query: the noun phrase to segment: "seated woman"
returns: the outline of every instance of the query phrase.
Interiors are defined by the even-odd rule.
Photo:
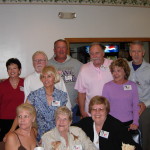
[[[35,127],[36,111],[34,107],[30,104],[29,104],[25,103],[27,104],[22,104],[17,107],[17,119],[19,127],[18,129],[13,132],[12,131],[9,135],[8,133],[7,139],[5,145],[5,150],[33,150],[36,146],[36,128],[33,127]]]
[[[42,135],[46,132],[54,128],[55,126],[55,121],[54,114],[56,110],[59,106],[63,106],[67,104],[68,100],[67,95],[68,94],[64,92],[60,90],[59,90],[54,87],[55,83],[59,82],[60,77],[59,74],[56,69],[52,66],[47,66],[43,68],[40,78],[44,86],[30,93],[28,97],[27,98],[26,103],[30,103],[31,104],[35,107],[37,115],[37,122],[38,128],[37,139],[39,143]],[[12,127],[11,130],[12,132],[17,125],[14,121],[14,123]]]
[[[72,113],[67,107],[63,106],[62,106],[58,108],[55,113],[56,127],[50,131],[49,131],[42,136],[42,144],[45,149],[46,150],[96,150],[96,148],[94,145],[86,135],[80,128],[71,126],[70,128],[70,125],[72,121]]]
[[[108,100],[104,97],[100,96],[96,96],[92,98],[89,104],[89,112],[91,115],[91,117],[87,117],[82,119],[82,120],[75,124],[72,124],[82,128],[83,130],[95,145],[98,148],[96,149],[105,150],[121,150],[122,143],[128,144],[136,146],[137,149],[135,150],[141,150],[140,146],[137,145],[133,140],[127,129],[123,124],[123,123],[110,115],[109,116],[110,106]]]
[[[110,66],[110,70],[112,74],[113,78],[113,80],[109,82],[104,85],[102,95],[107,98],[110,104],[110,113],[111,115],[119,120],[124,123],[124,125],[129,127],[129,129],[134,130],[138,129],[139,121],[138,123],[139,117],[139,112],[138,114],[139,109],[138,102],[139,104],[139,99],[137,87],[136,83],[132,82],[133,81],[128,80],[128,78],[130,74],[130,69],[128,64],[127,61],[121,58],[120,58],[116,60],[112,62],[112,63]]]

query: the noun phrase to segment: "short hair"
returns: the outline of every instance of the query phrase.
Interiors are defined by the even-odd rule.
[[[130,72],[130,68],[127,61],[126,60],[122,58],[118,58],[118,59],[113,61],[109,67],[112,74],[115,66],[123,68],[123,69],[125,73],[125,77],[123,78],[128,79],[129,78]]]
[[[91,50],[91,47],[97,45],[104,51],[106,47],[102,44],[98,42],[93,42],[92,44],[91,42],[90,48]]]
[[[89,107],[89,112],[90,114],[93,106],[93,105],[98,104],[98,105],[102,104],[105,105],[107,114],[110,112],[110,106],[109,102],[105,97],[101,96],[95,96],[90,100]]]
[[[65,106],[62,106],[58,107],[58,108],[55,113],[55,119],[57,119],[58,115],[60,114],[64,115],[62,114],[67,115],[68,115],[69,120],[72,121],[72,112]]]
[[[131,52],[131,46],[134,45],[139,45],[143,48],[140,50],[145,51],[143,42],[141,41],[134,41],[130,43],[129,49]]]
[[[10,66],[12,64],[16,64],[17,65],[19,70],[21,70],[22,67],[20,61],[16,58],[11,58],[7,60],[6,65],[7,70],[8,70],[8,66]]]
[[[48,60],[48,58],[45,52],[43,51],[36,51],[32,56],[32,60],[34,60],[34,57],[39,54],[42,54],[45,58],[47,62]]]
[[[40,74],[40,79],[42,79],[43,74],[48,73],[53,75],[55,79],[54,83],[55,82],[56,83],[60,81],[60,76],[56,68],[52,66],[45,66],[42,71],[41,76]]]
[[[55,41],[54,44],[54,49],[56,49],[56,46],[58,42],[64,42],[66,45],[67,50],[68,49],[68,45],[66,40],[62,39],[59,39]]]
[[[35,108],[33,107],[34,106],[28,103],[24,103],[20,105],[16,109],[17,116],[19,114],[20,111],[25,110],[28,111],[34,117],[36,118],[36,111]],[[36,125],[36,121],[33,122],[33,125],[34,127],[37,127],[37,125]],[[35,120],[37,120],[35,119]]]

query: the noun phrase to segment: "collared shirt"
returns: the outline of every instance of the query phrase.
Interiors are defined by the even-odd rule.
[[[25,97],[24,102],[26,101],[27,97],[30,93],[31,92],[36,90],[44,86],[43,85],[43,84],[41,80],[40,79],[40,74],[36,72],[33,72],[33,73],[27,76],[24,81],[24,89]],[[71,105],[70,101],[66,87],[62,78],[60,78],[60,82],[56,83],[55,86],[56,88],[63,91],[67,93],[68,101],[66,106],[71,110]]]
[[[96,130],[95,123],[94,121],[93,125],[94,137],[93,143],[94,143],[98,150],[99,150],[99,136]]]
[[[92,61],[88,63],[83,65],[80,71],[76,82],[75,89],[79,91],[78,92],[82,93],[86,93],[85,110],[85,112],[88,112],[88,107],[90,100],[93,96],[100,95],[102,95],[102,91],[104,84],[113,79],[109,67],[110,63],[111,65],[112,60],[106,59],[105,58],[104,63],[100,68],[94,66]]]
[[[97,150],[95,146],[86,135],[83,131],[83,130],[77,127],[71,126],[70,128],[69,126],[68,137],[68,147],[66,146],[66,142],[65,140],[60,134],[57,128],[52,129],[54,130],[49,131],[42,136],[42,144],[45,149],[46,150],[58,149],[59,150]]]
[[[46,96],[46,92],[44,87],[43,87],[39,89],[30,93],[28,97],[29,102],[35,107],[37,115],[37,119],[38,129],[38,133],[37,138],[39,142],[41,137],[45,132],[46,132],[55,127],[55,119],[54,115],[56,110],[59,106],[65,106],[67,102],[67,93],[66,93],[55,88],[54,87],[54,91],[52,95],[52,96],[55,101],[59,102],[59,105],[55,106],[52,105],[54,104],[48,105]]]
[[[142,102],[145,102],[143,103],[147,106],[145,107],[150,107],[150,64],[146,62],[143,60],[142,64],[135,72],[132,65],[132,62],[129,62],[129,65],[131,70],[129,80],[131,80],[137,84],[139,96],[139,100]]]

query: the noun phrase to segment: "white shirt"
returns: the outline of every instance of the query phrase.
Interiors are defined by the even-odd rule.
[[[27,97],[30,93],[31,92],[36,90],[44,86],[43,85],[43,84],[40,79],[40,74],[36,72],[33,72],[33,73],[27,76],[24,81],[24,89],[25,97],[24,102],[26,101]],[[60,82],[56,83],[55,86],[56,88],[63,91],[67,93],[67,96],[68,94],[66,87],[62,78],[60,76]],[[66,105],[71,111],[71,105],[70,101],[69,96],[68,97],[68,101]]]
[[[93,123],[94,134],[94,138],[93,142],[98,150],[100,150],[99,147],[99,136],[96,130],[95,123]]]

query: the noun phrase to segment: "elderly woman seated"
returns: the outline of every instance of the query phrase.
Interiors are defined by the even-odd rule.
[[[86,135],[80,128],[71,126],[70,128],[70,125],[72,121],[72,114],[70,110],[65,106],[60,106],[56,111],[55,115],[56,127],[50,131],[49,131],[42,136],[42,144],[45,149],[46,150],[96,150],[96,148],[94,145]]]
[[[24,103],[26,104],[22,104],[17,107],[17,119],[19,127],[18,129],[8,134],[8,136],[6,140],[5,146],[5,150],[33,150],[36,146],[36,136],[37,134],[35,126],[36,112],[35,108],[30,104]]]
[[[96,96],[92,98],[89,105],[89,112],[91,115],[91,117],[88,117],[84,118],[77,123],[72,125],[75,125],[82,128],[83,130],[95,145],[98,148],[96,149],[105,150],[121,150],[122,144],[123,143],[132,145],[136,147],[136,150],[141,150],[140,146],[137,145],[133,140],[127,129],[123,124],[123,123],[115,118],[108,114],[110,110],[110,106],[108,100],[104,97],[100,96]]]

